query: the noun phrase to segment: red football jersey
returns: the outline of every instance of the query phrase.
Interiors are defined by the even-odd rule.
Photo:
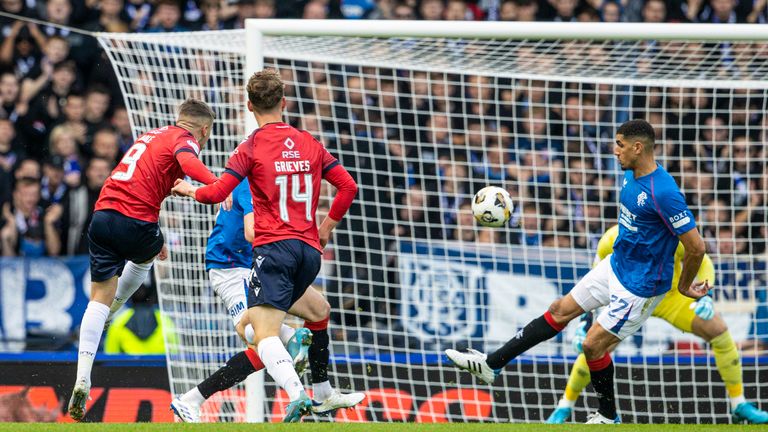
[[[111,209],[129,217],[149,222],[158,222],[161,202],[169,195],[176,179],[184,178],[185,174],[176,158],[177,153],[190,152],[197,157],[200,151],[199,144],[190,132],[178,126],[166,126],[148,132],[137,139],[134,144],[126,153],[105,183],[95,205],[95,210]]]
[[[270,123],[259,129],[237,147],[227,163],[225,171],[241,180],[245,177],[249,179],[253,202],[255,233],[254,246],[287,239],[299,239],[321,251],[315,217],[321,189],[321,181],[326,173],[339,162],[328,152],[325,147],[307,132],[298,130],[284,123]]]

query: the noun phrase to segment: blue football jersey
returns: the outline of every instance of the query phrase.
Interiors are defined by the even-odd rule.
[[[625,172],[620,195],[619,234],[614,245],[614,251],[610,261],[618,279],[626,289],[638,296],[650,297],[666,293],[671,287],[675,251],[679,242],[678,237],[696,227],[694,218],[686,203],[683,195],[670,174],[658,164],[656,171],[636,179],[632,171]]]
[[[252,265],[252,245],[245,240],[243,220],[244,215],[253,212],[252,200],[248,180],[244,179],[233,191],[233,198],[232,209],[228,211],[219,210],[214,227],[209,237],[206,252],[206,270],[241,267],[250,269]]]

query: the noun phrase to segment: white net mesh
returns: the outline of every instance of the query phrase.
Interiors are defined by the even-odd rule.
[[[643,117],[657,126],[659,161],[680,181],[717,266],[715,299],[737,341],[754,346],[768,339],[765,250],[768,173],[766,169],[767,83],[762,79],[768,67],[767,42],[538,41],[392,38],[265,37],[264,65],[278,67],[287,85],[287,121],[316,135],[355,177],[361,192],[327,250],[318,283],[332,304],[331,382],[336,386],[368,392],[363,407],[335,415],[336,420],[415,421],[542,421],[560,398],[574,354],[568,342],[574,326],[510,364],[493,387],[480,385],[444,363],[441,350],[468,346],[487,351],[499,346],[576,282],[590,267],[597,240],[616,220],[618,168],[611,153],[615,128],[628,118]],[[244,136],[244,31],[163,35],[104,35],[101,39],[118,73],[136,134],[173,121],[177,104],[187,96],[202,97],[219,113],[203,160],[219,174],[228,153]],[[203,268],[204,245],[213,221],[211,208],[168,198],[160,221],[173,249],[170,261],[158,266],[161,308],[175,323],[178,343],[168,355],[173,394],[185,392],[241,349],[225,311],[210,290]],[[617,396],[624,422],[728,422],[727,396],[707,344],[653,318],[639,335],[624,342],[617,351]],[[488,184],[507,187],[517,204],[510,228],[478,229],[467,209],[473,192]],[[742,352],[746,398],[767,399],[765,361],[753,350]],[[207,420],[243,420],[242,391],[221,396],[206,405]],[[266,419],[279,420],[287,398],[267,379]],[[577,421],[586,418],[584,397],[575,410]],[[320,210],[328,208],[331,191],[325,191]]]

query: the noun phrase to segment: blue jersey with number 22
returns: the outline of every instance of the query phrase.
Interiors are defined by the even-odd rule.
[[[679,242],[678,237],[696,227],[694,218],[686,203],[683,195],[671,175],[659,164],[653,173],[635,179],[633,171],[625,171],[620,197],[619,234],[614,245],[611,263],[617,278],[627,290],[638,296],[647,298],[662,294],[670,290],[674,267],[674,254]]]

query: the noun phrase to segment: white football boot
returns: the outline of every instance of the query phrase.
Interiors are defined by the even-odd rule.
[[[486,362],[487,355],[476,350],[472,349],[468,349],[464,352],[451,349],[446,349],[445,353],[450,360],[459,368],[467,371],[482,381],[487,384],[492,384],[495,379],[500,373],[500,369],[496,370],[492,369]]]

